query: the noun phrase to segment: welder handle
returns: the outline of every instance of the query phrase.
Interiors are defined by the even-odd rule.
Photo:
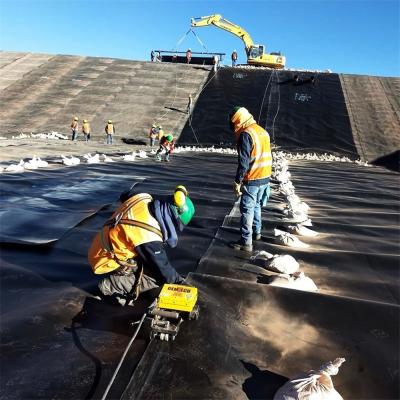
[[[170,311],[159,309],[154,309],[150,311],[151,316],[152,315],[156,315],[168,318],[177,319],[181,318],[180,317],[178,312]]]

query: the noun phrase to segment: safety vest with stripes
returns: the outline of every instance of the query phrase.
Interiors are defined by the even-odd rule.
[[[266,130],[256,124],[253,124],[246,128],[241,134],[244,132],[248,133],[252,139],[253,145],[251,155],[250,168],[244,177],[244,181],[256,180],[270,177],[272,172],[272,156],[270,146],[270,137]]]
[[[135,258],[137,254],[135,247],[145,243],[156,241],[163,241],[163,238],[158,221],[150,214],[148,207],[149,203],[153,200],[150,194],[140,193],[130,198],[121,205],[112,216],[110,220],[105,223],[102,229],[95,237],[89,250],[88,256],[88,260],[95,274],[102,274],[110,272],[122,266],[126,266],[127,260]]]

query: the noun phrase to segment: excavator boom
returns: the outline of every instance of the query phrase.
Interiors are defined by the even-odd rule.
[[[248,32],[241,27],[225,19],[220,14],[213,14],[215,15],[205,16],[198,18],[191,18],[191,27],[202,27],[212,25],[227,31],[240,38],[244,42],[247,58],[247,62],[249,65],[264,66],[277,69],[284,68],[286,60],[286,58],[279,53],[270,53],[272,54],[265,53],[263,45],[254,44]]]
[[[253,47],[253,42],[248,32],[239,26],[225,19],[219,14],[214,15],[201,17],[199,18],[191,18],[191,27],[202,27],[210,25],[213,25],[217,27],[225,30],[242,39],[248,52],[252,45]]]

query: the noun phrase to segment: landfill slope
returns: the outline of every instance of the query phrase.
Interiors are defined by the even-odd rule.
[[[229,131],[228,116],[233,107],[238,105],[245,106],[262,126],[266,128],[271,136],[272,143],[278,148],[290,151],[301,152],[333,153],[372,162],[381,158],[379,165],[388,166],[392,169],[399,170],[398,159],[393,164],[393,159],[399,149],[400,137],[400,78],[387,78],[329,73],[292,71],[271,71],[258,69],[236,68],[222,68],[213,78],[209,80],[197,99],[196,111],[184,128],[179,142],[183,144],[197,144],[197,139],[193,133],[193,127],[202,144],[219,145],[234,145],[234,139]]]
[[[388,156],[399,150],[400,136],[400,78],[392,78],[350,75],[344,74],[340,76],[343,89],[345,96],[354,138],[359,153],[362,158],[371,162],[376,160],[384,156]]]
[[[150,127],[154,123],[161,124],[168,132],[179,132],[186,121],[186,106],[189,94],[199,91],[210,71],[210,67],[200,67],[183,64],[155,63],[107,58],[57,55],[37,55],[0,52],[0,117],[3,122],[1,135],[7,137],[16,136],[21,133],[29,134],[54,131],[68,134],[72,117],[88,119],[91,125],[93,138],[104,137],[104,126],[108,119],[113,120],[116,130],[116,139],[127,138],[146,143]],[[32,64],[32,58],[37,60]]]

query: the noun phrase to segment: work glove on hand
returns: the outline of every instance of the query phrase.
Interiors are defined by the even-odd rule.
[[[242,195],[241,188],[241,184],[239,183],[234,182],[233,188],[235,193],[238,197]]]

